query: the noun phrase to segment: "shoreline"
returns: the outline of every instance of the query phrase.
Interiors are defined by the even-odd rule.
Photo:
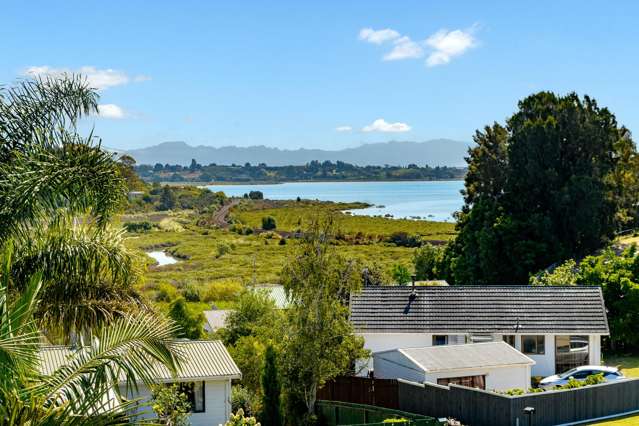
[[[230,186],[253,185],[277,185],[291,183],[372,183],[395,182],[456,182],[465,180],[461,178],[459,179],[435,179],[431,180],[417,179],[396,179],[374,180],[344,179],[337,180],[333,179],[325,179],[278,181],[254,181],[240,182],[234,181],[204,182],[190,181],[181,182],[163,181],[159,182],[160,185],[177,186],[196,186],[200,187],[213,186]],[[145,181],[148,183],[155,183],[153,182]]]

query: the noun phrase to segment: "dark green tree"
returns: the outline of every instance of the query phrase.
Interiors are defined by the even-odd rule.
[[[280,277],[290,300],[290,306],[287,310],[288,321],[283,340],[280,364],[287,402],[287,418],[296,423],[310,424],[315,420],[315,406],[317,391],[329,380],[349,371],[355,360],[366,357],[368,353],[363,347],[363,338],[355,335],[349,319],[349,310],[346,305],[352,292],[358,291],[362,284],[360,268],[355,261],[343,257],[331,243],[335,237],[335,223],[330,218],[314,222],[304,234],[304,239],[296,248],[295,256],[289,259]]]
[[[519,102],[518,111],[508,119],[506,128],[497,124],[476,133],[474,139],[477,145],[469,151],[468,163],[469,169],[465,181],[465,205],[458,217],[458,236],[448,247],[444,257],[447,266],[443,277],[459,284],[479,284],[527,282],[530,274],[558,262],[574,257],[579,258],[603,246],[623,224],[637,218],[628,192],[634,180],[631,173],[637,173],[636,150],[626,129],[618,126],[614,115],[587,96],[581,98],[575,94],[559,96],[549,92],[539,92]]]
[[[160,196],[159,207],[158,205],[159,210],[169,210],[174,209],[177,203],[176,195],[172,189],[166,184],[162,189]]]
[[[264,362],[264,366],[261,378],[262,394],[262,409],[260,417],[260,421],[263,426],[282,426],[282,420],[280,400],[281,388],[277,366],[277,356],[275,350],[272,345],[269,345],[266,350]]]
[[[192,339],[200,339],[204,334],[203,327],[204,317],[202,313],[192,312],[188,307],[184,298],[180,297],[173,301],[169,310],[169,316],[178,326],[177,336]]]
[[[275,218],[271,216],[266,216],[262,218],[262,228],[265,230],[271,230],[276,229],[277,226]]]

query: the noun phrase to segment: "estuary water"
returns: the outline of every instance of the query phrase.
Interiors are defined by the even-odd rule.
[[[352,210],[351,214],[358,215],[380,216],[391,215],[395,218],[417,218],[440,221],[453,221],[452,213],[461,209],[463,201],[460,191],[463,187],[463,180],[455,181],[418,181],[374,182],[300,182],[277,184],[219,185],[210,185],[206,187],[213,191],[222,191],[228,196],[240,196],[251,191],[261,191],[266,199],[282,200],[299,198],[325,201],[346,202],[365,202],[371,204],[369,208]]]

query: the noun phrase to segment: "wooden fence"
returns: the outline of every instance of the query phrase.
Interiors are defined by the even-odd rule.
[[[317,398],[323,400],[348,402],[353,403],[369,405],[394,409],[398,409],[399,405],[398,396],[398,381],[396,380],[355,377],[339,377],[332,381],[327,383],[323,388],[318,391]]]
[[[400,380],[381,380],[354,378],[341,378],[332,383],[329,391],[320,391],[321,399],[330,399],[347,402],[354,402],[380,406],[433,417],[453,417],[470,426],[528,426],[529,417],[523,412],[526,407],[534,408],[530,424],[534,426],[549,426],[582,421],[639,410],[639,379],[631,379],[567,390],[549,391],[518,396],[509,396],[481,390],[454,385],[444,386],[433,384],[421,384]],[[369,402],[359,402],[364,399]]]

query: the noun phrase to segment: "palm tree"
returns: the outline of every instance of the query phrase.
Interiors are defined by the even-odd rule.
[[[171,340],[176,327],[170,321],[162,320],[148,313],[122,316],[91,336],[90,344],[72,351],[67,363],[49,375],[42,375],[39,371],[39,333],[33,316],[41,299],[42,273],[37,273],[31,276],[22,294],[11,303],[9,295],[12,282],[11,262],[12,248],[8,245],[0,260],[0,398],[0,424],[23,425],[106,425],[127,424],[132,420],[136,420],[132,410],[139,401],[127,401],[124,395],[135,390],[138,382],[152,385],[154,368],[160,364],[175,373],[179,365]],[[122,378],[126,379],[122,393],[120,386]]]
[[[24,291],[35,270],[41,271],[42,289],[42,302],[35,313],[40,325],[52,339],[59,338],[68,342],[69,336],[86,334],[120,316],[146,308],[132,286],[140,274],[135,257],[124,246],[122,233],[109,225],[112,215],[120,209],[127,193],[125,182],[112,155],[101,148],[100,143],[91,133],[86,139],[78,134],[76,124],[82,116],[97,112],[98,95],[81,76],[68,76],[23,81],[12,87],[0,89],[0,245],[12,244],[16,248],[12,267],[13,281],[17,289]]]

